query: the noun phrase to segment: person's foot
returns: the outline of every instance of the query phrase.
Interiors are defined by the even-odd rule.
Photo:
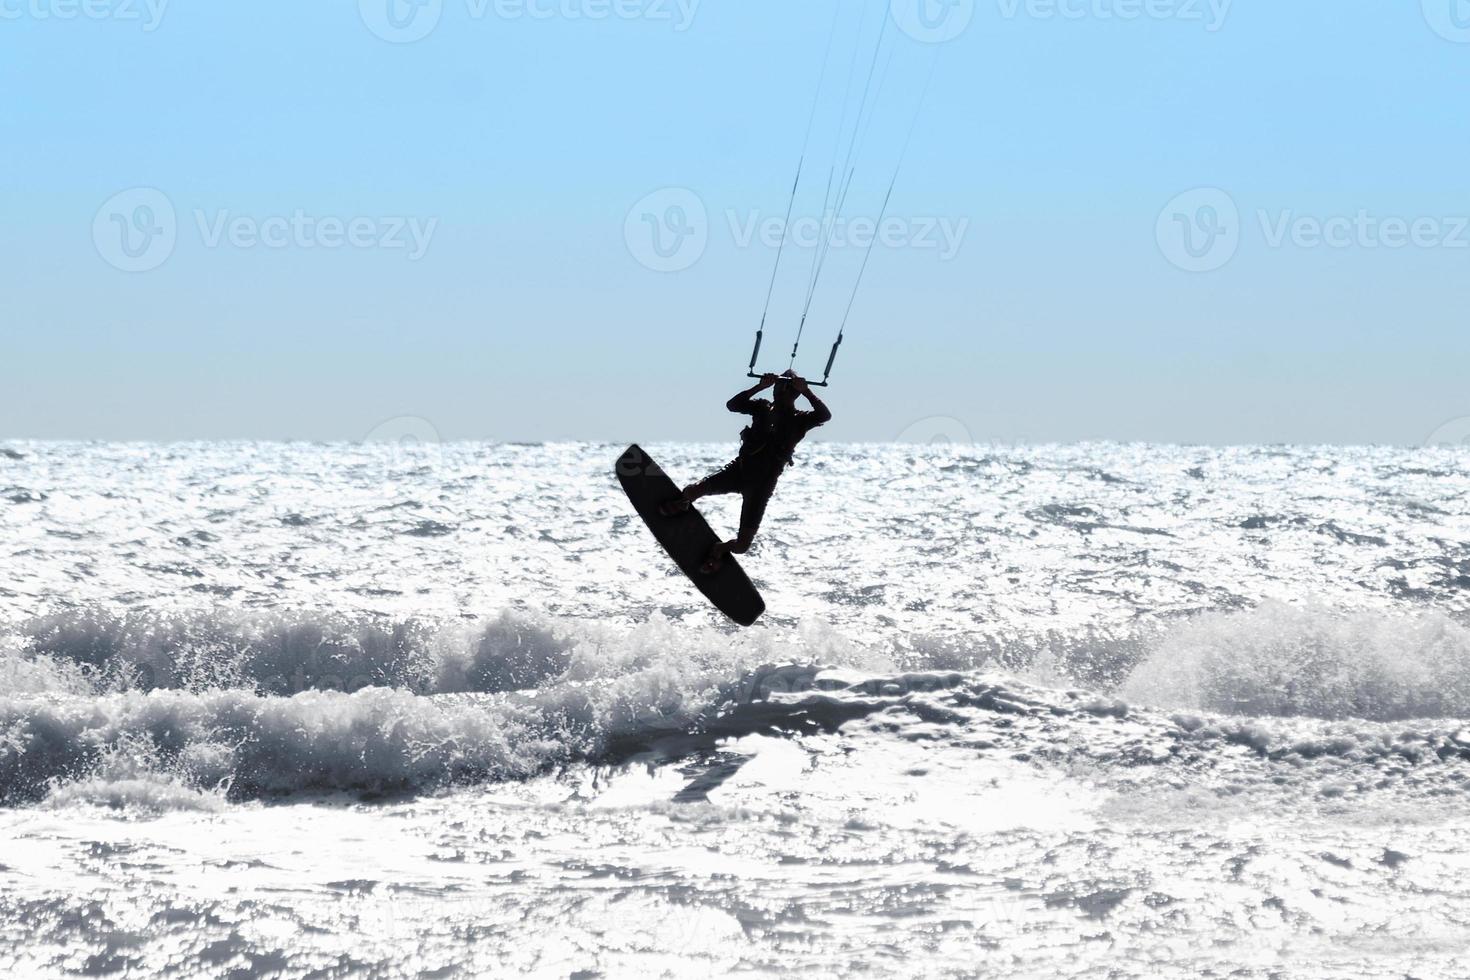
[[[723,546],[717,546],[711,553],[701,567],[701,572],[705,574],[716,574],[723,566],[727,553]]]
[[[658,511],[661,516],[668,517],[672,517],[686,513],[690,510],[691,504],[688,500],[682,497],[678,497],[660,504]]]

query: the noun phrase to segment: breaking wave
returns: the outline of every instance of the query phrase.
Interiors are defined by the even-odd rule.
[[[1252,716],[1300,716],[1330,719],[1395,720],[1470,716],[1470,629],[1443,613],[1423,612],[1411,614],[1349,613],[1269,602],[1249,611],[1205,613],[1172,629],[1119,689],[1124,698],[1156,705]]]
[[[34,621],[0,642],[0,769],[0,803],[34,800],[64,792],[104,800],[171,793],[176,784],[235,798],[314,789],[405,790],[464,780],[521,778],[569,761],[600,757],[610,746],[688,729],[703,713],[732,696],[751,667],[774,661],[825,659],[874,664],[874,658],[837,637],[810,629],[780,641],[760,632],[740,639],[714,630],[690,630],[660,619],[626,630],[507,614],[470,624],[435,624],[364,617],[198,611],[113,616],[99,611],[78,611]],[[166,774],[164,788],[140,774]]]
[[[81,609],[32,621],[0,640],[0,803],[84,801],[140,808],[213,807],[226,800],[314,790],[417,791],[458,782],[524,778],[570,762],[614,760],[672,739],[684,749],[751,732],[829,730],[871,713],[914,714],[916,730],[967,723],[962,708],[1012,713],[1028,698],[1063,698],[1045,711],[1077,710],[1120,719],[1152,711],[1177,712],[1160,730],[1169,739],[1214,740],[1265,754],[1327,744],[1398,746],[1401,736],[1367,731],[1368,723],[1470,716],[1470,629],[1442,614],[1354,614],[1268,603],[1250,611],[1208,614],[1133,635],[915,637],[880,652],[814,625],[791,631],[728,632],[656,619],[632,628],[511,614],[464,622],[397,621],[386,617],[202,610],[121,615]],[[1319,719],[1350,723],[1328,735],[1283,734],[1262,721],[1220,721],[1181,712],[1231,716]],[[794,699],[766,701],[774,677]],[[1014,679],[997,688],[982,677],[998,668]],[[928,695],[937,688],[953,692],[945,704]],[[1053,695],[1017,695],[1031,684]],[[1015,750],[1035,755],[1039,746],[1017,743]],[[1458,757],[1461,742],[1438,740]]]
[[[576,639],[547,621],[507,614],[484,621],[455,625],[357,615],[205,610],[117,613],[85,608],[38,618],[23,625],[11,646],[22,645],[29,655],[25,662],[9,656],[3,663],[13,690],[108,693],[118,691],[246,689],[267,696],[318,690],[353,691],[372,686],[400,688],[419,694],[469,691],[488,692],[527,689],[568,669]]]

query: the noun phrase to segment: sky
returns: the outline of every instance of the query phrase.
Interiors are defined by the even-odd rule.
[[[722,403],[741,386],[775,269],[760,370],[784,371],[811,291],[796,369],[818,377],[849,303],[844,342],[831,377],[829,440],[1411,443],[1470,433],[1470,125],[1470,4],[1463,0],[1318,0],[1254,5],[1215,0],[385,0],[0,0],[0,439],[361,439],[409,428],[449,440],[730,440],[739,428]],[[842,196],[824,259],[822,215]]]

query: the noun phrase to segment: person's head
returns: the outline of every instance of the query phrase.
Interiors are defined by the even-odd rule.
[[[798,393],[797,388],[794,382],[795,375],[789,370],[781,376],[772,389],[773,402],[777,408],[784,410],[794,409]]]

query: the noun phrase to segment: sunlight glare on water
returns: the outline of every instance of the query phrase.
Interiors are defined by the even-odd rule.
[[[0,693],[0,968],[12,975],[707,976],[711,975],[932,976],[1452,976],[1470,973],[1470,836],[1463,813],[1470,769],[1469,458],[1462,449],[810,446],[784,479],[756,548],[744,561],[770,612],[746,632],[724,623],[660,554],[612,478],[617,445],[14,444],[0,462]],[[723,446],[651,446],[677,480],[720,466]],[[738,501],[701,504],[715,526],[733,529]]]

